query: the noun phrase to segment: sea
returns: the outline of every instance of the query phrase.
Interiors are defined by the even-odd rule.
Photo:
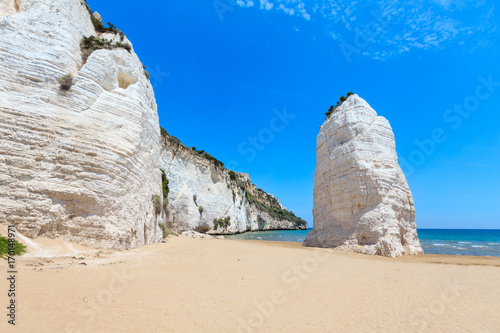
[[[484,256],[491,256],[500,257],[500,230],[458,229],[418,229],[418,234],[421,245],[425,253],[432,254],[461,255]],[[307,230],[294,230],[251,232],[241,234],[225,236],[225,238],[234,239],[269,241],[298,242],[302,242],[311,229]]]

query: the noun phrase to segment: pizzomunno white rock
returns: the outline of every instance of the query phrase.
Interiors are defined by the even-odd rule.
[[[405,177],[398,163],[394,135],[388,121],[383,117],[378,116],[365,100],[353,94],[334,111],[321,127],[317,140],[317,163],[315,175],[314,200],[314,227],[304,241],[303,246],[320,247],[338,247],[368,254],[394,257],[406,254],[423,254],[418,238],[415,221],[415,213],[413,199]]]

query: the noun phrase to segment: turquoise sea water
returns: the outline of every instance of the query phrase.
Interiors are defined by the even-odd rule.
[[[469,229],[465,230],[459,229],[418,229],[419,238],[423,249],[425,253],[459,255],[492,256],[500,257],[500,230],[473,230]],[[295,230],[293,231],[277,231],[251,232],[243,234],[224,236],[229,239],[240,239],[270,241],[302,242],[310,230]]]

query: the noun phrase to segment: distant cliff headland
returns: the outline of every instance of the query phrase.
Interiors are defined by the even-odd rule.
[[[282,206],[278,199],[258,188],[251,181],[247,174],[239,173],[226,169],[222,163],[205,151],[187,147],[177,139],[163,130],[162,135],[163,140],[160,161],[160,166],[167,176],[169,183],[168,205],[165,210],[165,222],[168,227],[175,230],[187,230],[191,229],[201,232],[220,234],[262,230],[292,229],[307,229],[307,223]]]

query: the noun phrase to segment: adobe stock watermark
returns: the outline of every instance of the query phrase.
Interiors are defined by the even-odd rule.
[[[352,43],[342,42],[339,46],[345,59],[348,64],[352,62],[352,56],[355,54],[361,54],[363,49],[367,47],[372,43],[376,41],[376,37],[383,32],[383,28],[387,27],[389,23],[387,19],[383,15],[379,15],[379,14],[371,10],[370,14],[374,19],[366,23],[362,29],[356,27],[355,30],[356,34],[355,35]]]
[[[7,275],[8,287],[7,294],[8,298],[7,315],[7,320],[8,324],[15,326],[16,322],[17,296],[16,297],[17,290],[16,288],[18,279],[17,276],[16,257],[15,259],[16,251],[16,226],[12,224],[13,225],[8,225],[7,238],[7,253],[4,259],[7,259]]]
[[[96,294],[89,297],[86,305],[79,308],[76,313],[80,317],[85,318],[85,324],[88,325],[94,322],[102,310],[106,308],[109,304],[115,300],[116,296],[125,290],[131,280],[134,280],[134,277],[128,274],[123,266],[121,272],[115,271],[113,272],[113,276],[109,281],[106,287],[102,289]],[[65,330],[66,333],[81,333],[86,331],[74,321],[66,323]]]
[[[250,333],[259,331],[260,327],[265,323],[266,318],[270,317],[275,313],[277,306],[285,303],[289,295],[299,289],[303,282],[310,278],[311,275],[317,271],[321,263],[326,261],[330,257],[330,252],[325,249],[318,248],[314,250],[313,255],[305,258],[300,265],[294,265],[282,274],[281,279],[283,287],[275,289],[271,292],[268,298],[254,302],[254,311],[250,312],[246,319],[239,317],[238,324],[236,332],[241,333]]]
[[[214,0],[213,3],[214,8],[218,16],[221,21],[224,21],[224,16],[227,12],[231,12],[235,9],[237,5],[237,1],[235,0]]]
[[[283,132],[287,126],[296,118],[296,115],[288,112],[286,106],[284,106],[282,111],[275,108],[272,111],[273,115],[269,121],[268,126],[261,129],[257,134],[248,136],[247,138],[238,145],[237,150],[239,154],[245,156],[246,162],[252,162],[258,156],[258,152],[263,151],[275,138],[276,134]],[[239,162],[233,160],[228,163],[227,168],[229,169],[238,171],[239,167]]]
[[[150,81],[153,88],[154,89],[155,89],[161,84],[164,82],[164,79],[171,75],[169,74],[171,73],[162,71],[159,64],[157,64],[155,69],[153,69],[149,67],[147,69],[150,75]]]
[[[452,108],[448,109],[444,112],[442,117],[444,122],[449,125],[448,131],[450,130],[457,131],[463,124],[464,120],[468,119],[473,113],[479,109],[481,102],[489,98],[500,86],[500,82],[493,81],[493,75],[491,74],[486,78],[479,76],[478,79],[479,83],[476,87],[473,94],[468,96],[459,104],[455,104]],[[449,137],[445,128],[441,127],[436,127],[431,133],[429,137],[422,140],[415,139],[414,142],[417,147],[409,154],[407,159],[400,157],[399,163],[406,176],[410,176],[415,172],[415,168],[424,164],[427,160],[436,150],[439,145],[447,141]]]

